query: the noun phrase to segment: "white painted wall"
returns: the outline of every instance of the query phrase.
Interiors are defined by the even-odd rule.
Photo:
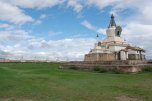
[[[119,51],[126,48],[127,47],[117,46],[109,46],[109,49],[114,52],[115,51]]]
[[[121,60],[126,60],[126,53],[123,51],[120,52]]]
[[[110,29],[109,27],[106,31],[107,35],[107,37],[114,37],[115,35],[115,31],[116,27],[112,27]]]
[[[109,50],[114,51],[115,51],[115,46],[109,46]]]
[[[137,51],[129,49],[128,52],[128,54],[137,54]]]

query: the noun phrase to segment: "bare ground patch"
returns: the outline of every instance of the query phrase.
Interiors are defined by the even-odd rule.
[[[120,96],[116,97],[117,101],[145,101],[141,99],[140,99],[127,96],[123,95],[124,96]]]

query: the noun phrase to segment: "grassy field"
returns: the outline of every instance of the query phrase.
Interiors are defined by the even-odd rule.
[[[152,72],[148,72],[136,74],[122,74],[106,73],[88,72],[73,70],[68,70],[58,69],[59,65],[60,64],[52,63],[0,63],[0,101],[152,101]]]

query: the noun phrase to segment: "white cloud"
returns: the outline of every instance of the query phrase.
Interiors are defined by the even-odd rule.
[[[94,5],[100,8],[101,9],[105,8],[104,7],[113,5],[114,3],[119,1],[121,0],[87,0],[87,4],[90,6]]]
[[[35,20],[30,16],[26,14],[25,13],[22,8],[34,8],[32,9],[36,8],[39,9],[47,7],[52,7],[59,4],[61,4],[66,0],[37,0],[39,1],[35,0],[0,0],[0,8],[1,6],[0,13],[0,19],[1,21],[5,21],[17,24],[23,24],[27,22],[31,22]],[[40,24],[42,22],[42,19],[46,18],[46,14],[45,16],[44,14],[40,16],[40,18],[41,20],[36,20],[35,22],[36,24]]]
[[[91,24],[91,23],[86,20],[80,23],[82,24],[82,25],[91,30],[96,30],[97,28]]]
[[[42,8],[55,6],[55,5],[63,3],[65,0],[0,0],[2,1],[13,4],[14,5],[25,8]]]
[[[98,31],[97,32],[101,34],[106,35],[106,29],[104,28],[100,28],[96,30]]]
[[[82,25],[87,28],[96,32],[97,33],[105,35],[105,28],[99,28],[93,25],[89,22],[87,20],[83,20],[85,21],[81,22],[81,26]]]
[[[152,41],[151,36],[152,38],[152,25],[147,25],[136,23],[133,22],[133,23],[126,24],[128,25],[124,28],[123,33],[123,37],[125,37],[127,41],[128,41],[134,45],[138,46],[143,47],[146,51],[147,58],[152,58],[152,50],[151,52],[152,48],[151,41]]]
[[[28,33],[28,32],[25,31],[20,29],[15,29],[11,30],[8,30],[0,31],[0,40],[3,41],[7,41],[5,42],[10,41],[16,42],[24,40],[30,37]]]
[[[52,36],[62,34],[62,32],[49,31],[49,33],[48,34]]]
[[[114,9],[117,10],[124,9],[132,7],[132,5],[136,4],[142,0],[124,0],[126,1],[122,0],[87,0],[87,5],[90,6],[95,6],[99,8],[100,9],[104,9],[106,7],[111,6],[113,10]]]
[[[78,12],[79,13],[83,8],[83,7],[80,1],[78,0],[68,0],[67,6],[68,4],[69,7],[73,7],[74,11]]]
[[[68,38],[60,40],[48,40],[48,41],[43,38],[39,38],[34,36],[33,37],[30,31],[26,31],[19,28],[14,27],[13,29],[7,29],[12,26],[10,24],[9,27],[6,23],[5,25],[0,25],[1,29],[0,34],[0,56],[3,57],[13,59],[21,59],[23,56],[23,59],[35,59],[35,57],[38,59],[43,60],[47,58],[49,60],[83,60],[84,54],[88,52],[93,45],[94,45],[95,39],[91,38]],[[52,34],[61,34],[61,32],[55,32],[51,31]]]
[[[83,6],[78,1],[74,0],[68,0],[68,1],[66,0],[37,0],[39,1],[35,0],[0,0],[0,8],[1,6],[0,13],[0,19],[1,21],[5,21],[17,24],[23,24],[27,22],[31,22],[35,20],[31,17],[32,16],[27,15],[23,9],[24,8],[40,9],[49,7],[53,7],[53,6],[65,3],[65,1],[67,1],[67,5],[70,7],[73,7],[74,11],[79,12],[82,10]],[[35,24],[40,24],[42,23],[42,19],[46,18],[46,15],[44,14],[39,17],[41,18],[37,20],[36,19]]]
[[[34,25],[40,25],[43,21],[44,19],[48,17],[49,16],[45,14],[41,14],[39,18],[36,20],[35,19]]]
[[[2,23],[4,24],[0,24],[0,29],[10,30],[15,28],[14,27],[14,26],[11,25],[6,23]]]
[[[48,16],[45,14],[41,14],[40,17],[40,19],[44,19]]]
[[[0,52],[0,55],[2,55],[7,58],[16,59],[21,59],[22,56],[25,59],[35,59],[36,56],[37,58],[42,60],[47,58],[49,60],[57,60],[55,59],[62,60],[83,60],[84,56],[84,54],[88,53],[90,49],[90,47],[93,47],[93,43],[95,42],[95,39],[88,38],[84,38],[68,39],[59,40],[53,41],[54,40],[47,41],[43,39],[35,38],[31,39],[28,39],[30,40],[26,41],[27,46],[24,46],[23,48],[22,44],[18,44],[13,46],[12,44],[11,46],[9,45],[5,46],[1,45],[0,48],[5,51],[2,52]],[[5,52],[5,55],[4,53]]]
[[[11,22],[16,24],[21,23],[30,22],[28,21],[33,21],[32,17],[31,17],[27,15],[25,15],[23,11],[17,7],[8,3],[7,3],[0,1],[0,8],[1,6],[0,13],[0,20],[5,21]]]
[[[73,39],[65,39],[61,40],[53,41],[52,40],[48,41],[48,50],[52,56],[60,58],[66,60],[64,59],[75,60],[83,60],[84,56],[84,54],[88,53],[90,49],[90,47],[93,47],[94,43],[96,40],[92,38],[77,38]]]
[[[40,25],[42,22],[42,20],[38,19],[39,20],[34,20],[36,21],[32,24],[36,25]]]

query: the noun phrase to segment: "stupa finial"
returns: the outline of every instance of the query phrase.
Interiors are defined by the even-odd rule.
[[[111,18],[109,26],[108,25],[109,28],[113,26],[117,26],[116,25],[114,18],[114,16],[115,15],[111,14]]]

